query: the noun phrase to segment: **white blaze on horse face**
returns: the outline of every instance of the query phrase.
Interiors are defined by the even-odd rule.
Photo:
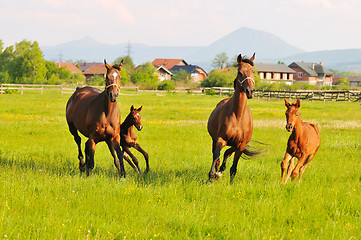
[[[114,83],[116,81],[116,77],[119,75],[115,72],[113,73]]]

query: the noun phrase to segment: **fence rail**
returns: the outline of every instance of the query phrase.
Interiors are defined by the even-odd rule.
[[[266,91],[258,90],[254,93],[256,98],[268,98],[266,99],[275,98],[295,98],[305,99],[313,101],[334,101],[361,101],[361,91],[356,91],[324,90],[307,90],[285,91]],[[25,90],[36,90],[41,92],[42,95],[45,90],[54,90],[58,91],[62,94],[71,94],[75,91],[76,87],[72,87],[60,85],[28,84],[1,84],[0,89],[1,94],[5,93],[6,90],[20,90],[21,94],[23,94]],[[209,91],[222,95],[226,94],[231,95],[235,89],[231,88],[216,87],[210,88],[184,88],[176,88],[173,92],[197,94],[205,94]],[[136,91],[136,95],[140,92],[153,92],[157,94],[168,91],[164,90],[141,90],[137,87],[121,87],[122,90],[128,89],[132,89]],[[94,86],[100,89],[104,89],[104,86]],[[120,93],[124,95],[129,95],[126,93]]]

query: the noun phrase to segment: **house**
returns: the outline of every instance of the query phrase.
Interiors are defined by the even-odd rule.
[[[96,65],[101,65],[103,64],[104,66],[104,63],[100,63],[94,62],[90,63],[85,62],[77,64],[79,65],[81,71],[84,72],[90,68]]]
[[[283,82],[289,85],[293,84],[293,77],[296,72],[294,70],[287,66],[283,64],[272,64],[256,63],[255,66],[258,72],[259,78],[262,79],[266,80],[270,82],[275,82],[275,81],[279,82]]]
[[[196,83],[200,82],[206,78],[208,74],[200,67],[196,65],[176,65],[170,69],[173,73],[178,71],[183,70],[187,72],[190,76],[192,80],[192,82],[196,82]]]
[[[175,66],[181,66],[188,65],[188,64],[185,60],[181,59],[172,59],[156,58],[151,64],[157,68],[162,65],[167,69],[171,69]]]
[[[352,76],[348,77],[348,79],[350,83],[350,87],[356,87],[361,86],[361,76]]]
[[[155,74],[158,75],[158,80],[161,81],[167,80],[171,80],[171,77],[175,75],[174,74],[162,65],[160,65],[156,70]]]
[[[72,63],[68,63],[66,62],[64,63],[55,63],[56,66],[60,68],[64,67],[64,68],[68,70],[74,74],[75,73],[79,73],[83,72]]]
[[[182,70],[186,71],[190,76],[193,82],[199,82],[206,78],[207,77],[207,73],[200,67],[195,65],[191,65],[186,62],[185,60],[181,59],[174,59],[160,58],[156,58],[152,63],[152,64],[156,69],[157,67],[157,73],[160,81],[167,79],[171,79],[175,72]],[[160,67],[163,66],[163,68]]]
[[[94,76],[99,76],[104,77],[105,71],[106,73],[106,69],[104,65],[105,64],[96,64],[98,65],[94,65],[83,72],[84,77],[85,75],[86,81],[87,82],[89,82],[90,78]]]
[[[332,82],[333,74],[330,70],[323,66],[322,63],[300,62],[294,62],[289,65],[289,67],[295,71],[294,76],[293,75],[294,82],[305,82],[311,85],[328,86],[332,86]]]

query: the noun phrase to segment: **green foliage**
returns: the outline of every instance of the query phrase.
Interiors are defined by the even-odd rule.
[[[342,78],[337,82],[336,87],[337,85],[337,89],[344,90],[349,90],[350,88],[350,84],[349,80],[345,78]]]
[[[175,75],[172,78],[172,80],[177,83],[183,82],[181,83],[185,84],[189,83],[190,77],[190,75],[186,70],[182,69],[177,70],[179,71],[175,71],[171,72]]]
[[[175,90],[175,85],[173,81],[171,80],[165,80],[161,82],[158,85],[157,89],[160,90],[165,90],[170,91]]]
[[[225,52],[221,52],[221,53],[216,54],[215,58],[212,61],[212,66],[217,69],[222,69],[227,66],[228,57],[226,53]]]
[[[156,70],[153,65],[149,62],[145,64],[140,66],[137,70],[132,73],[131,77],[131,81],[136,85],[141,87],[145,89],[156,89],[158,80],[158,76],[155,74],[155,70]]]
[[[132,73],[134,68],[135,68],[135,66],[131,57],[129,56],[124,56],[116,58],[113,62],[113,64],[120,64],[120,63],[123,59],[123,65],[122,69],[124,69],[128,74]]]
[[[202,81],[201,86],[206,87],[233,87],[234,83],[233,85],[235,79],[237,75],[237,69],[232,67],[229,71],[224,71],[214,70],[210,72],[207,78]]]
[[[104,77],[97,75],[93,76],[89,79],[89,80],[87,84],[87,85],[94,86],[101,86],[105,85],[105,81]]]
[[[30,41],[24,40],[19,43],[17,43],[13,46],[7,47],[3,52],[1,45],[0,52],[0,79],[1,83],[18,83],[41,84],[56,84],[80,82],[84,81],[83,77],[80,77],[79,74],[73,74],[64,67],[59,69],[53,62],[45,61],[37,41],[32,42]]]

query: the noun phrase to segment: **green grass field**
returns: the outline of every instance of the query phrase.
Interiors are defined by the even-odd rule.
[[[265,143],[263,155],[249,160],[241,160],[233,184],[229,183],[230,159],[223,177],[212,184],[206,183],[211,165],[211,139],[206,130],[207,119],[221,96],[199,96],[183,94],[165,94],[161,97],[149,92],[130,96],[122,95],[118,100],[123,120],[133,103],[136,107],[143,105],[142,116],[143,130],[137,134],[142,147],[149,153],[151,170],[148,174],[139,176],[126,164],[127,176],[125,180],[118,177],[113,161],[105,143],[98,143],[95,154],[95,168],[89,177],[79,172],[76,145],[67,128],[65,117],[65,106],[70,95],[48,92],[43,93],[8,94],[0,95],[0,238],[7,239],[361,239],[361,111],[359,103],[341,102],[315,102],[301,101],[302,120],[318,124],[321,134],[321,147],[303,176],[301,183],[289,182],[283,187],[280,183],[280,163],[284,155],[289,134],[285,129],[285,106],[282,100],[249,100],[248,104],[253,112],[254,128],[253,140]],[[137,153],[141,169],[145,169],[145,160]]]

